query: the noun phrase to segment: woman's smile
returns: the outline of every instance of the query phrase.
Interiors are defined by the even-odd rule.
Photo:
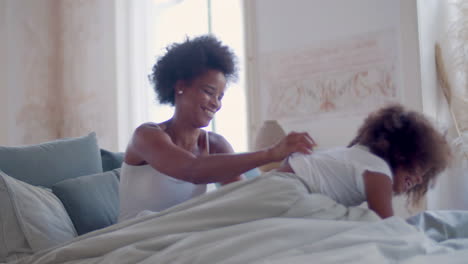
[[[207,117],[213,118],[216,112],[215,110],[211,110],[207,108],[203,108],[202,106],[202,108],[207,115],[209,116]]]

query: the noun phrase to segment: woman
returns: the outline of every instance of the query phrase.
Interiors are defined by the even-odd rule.
[[[310,153],[315,143],[307,133],[291,133],[273,146],[264,150],[250,153],[234,154],[231,146],[221,135],[200,129],[209,124],[216,112],[220,109],[227,82],[236,76],[235,56],[229,48],[212,36],[202,36],[169,46],[165,55],[160,58],[154,66],[150,77],[160,103],[167,103],[175,107],[174,115],[167,121],[160,123],[146,123],[139,126],[135,131],[126,150],[124,162],[122,166],[120,182],[120,221],[135,217],[141,212],[150,211],[160,211],[197,196],[206,192],[206,184],[217,182],[224,184],[242,179],[241,174],[256,167],[283,159],[294,152]]]

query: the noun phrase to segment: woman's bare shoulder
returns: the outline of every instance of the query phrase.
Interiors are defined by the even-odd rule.
[[[157,142],[161,142],[167,135],[164,131],[166,125],[154,123],[147,122],[140,125],[136,128],[128,145],[126,150],[125,159],[126,163],[133,165],[146,163],[145,153],[150,153],[154,151],[158,151],[158,147],[157,149],[150,146],[157,144]]]
[[[156,129],[158,130],[162,130],[164,131],[166,127],[167,127],[166,122],[162,123],[146,122],[141,124],[137,127],[136,131],[141,130],[152,130]]]
[[[160,135],[165,134],[165,131],[167,127],[166,123],[158,123],[148,122],[140,125],[136,128],[133,134],[133,139],[145,139],[149,137],[150,138]]]
[[[164,123],[156,124],[158,123],[151,123],[147,122],[149,123],[144,123],[138,126],[133,134],[130,144],[133,147],[141,148],[139,147],[147,148],[145,147],[149,146],[162,140],[169,140],[167,133],[165,132],[166,124]]]

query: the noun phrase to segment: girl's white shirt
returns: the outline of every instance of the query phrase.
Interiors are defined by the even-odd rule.
[[[366,195],[363,176],[364,172],[368,171],[380,173],[387,175],[393,181],[393,176],[389,165],[382,159],[369,151],[367,147],[358,145],[349,148],[341,147],[318,151],[308,155],[296,153],[290,156],[289,163],[295,174],[302,178],[313,192],[321,193],[346,206],[355,206],[359,205],[366,200]]]

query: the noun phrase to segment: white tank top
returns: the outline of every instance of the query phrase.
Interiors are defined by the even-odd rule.
[[[206,192],[207,188],[207,184],[195,184],[174,178],[160,172],[155,169],[148,164],[135,166],[124,163],[122,163],[119,187],[120,207],[119,222],[132,218],[144,211],[158,212],[183,202]],[[206,132],[206,149],[209,154],[208,132]]]

